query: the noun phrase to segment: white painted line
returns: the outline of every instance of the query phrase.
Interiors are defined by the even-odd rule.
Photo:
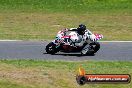
[[[107,43],[112,42],[114,42],[117,43],[115,42],[120,43],[126,42],[130,43],[128,42],[132,43],[132,41],[98,41],[101,42],[109,42]]]
[[[132,43],[132,41],[97,41],[100,42],[109,42],[107,43],[112,42],[120,42],[118,43],[122,42],[126,42],[130,43],[128,42]],[[10,41],[8,42],[19,41],[32,41],[30,40],[0,40],[1,41],[6,41],[4,42],[8,41],[6,42]],[[37,40],[31,40],[33,41],[37,41]],[[41,40],[38,40],[38,42],[39,41]],[[41,41],[43,41],[42,39]],[[45,41],[45,40],[44,39],[44,41]],[[52,40],[51,39],[51,41],[52,41]]]
[[[23,41],[21,40],[0,40],[0,41],[4,41],[2,42],[7,41],[11,42],[14,41]]]

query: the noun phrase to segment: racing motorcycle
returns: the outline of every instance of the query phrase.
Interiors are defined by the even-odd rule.
[[[47,45],[45,49],[48,54],[54,54],[58,52],[72,53],[79,52],[80,52],[81,55],[93,55],[100,49],[100,45],[98,41],[97,43],[97,41],[103,38],[103,35],[99,34],[94,34],[92,35],[96,37],[94,39],[92,42],[90,39],[87,32],[84,34],[86,35],[85,38],[81,39],[83,40],[77,41],[78,39],[78,34],[72,27],[72,30],[68,30],[67,32],[63,33],[63,35],[59,36],[58,35],[62,34],[58,32],[56,39],[51,42]]]

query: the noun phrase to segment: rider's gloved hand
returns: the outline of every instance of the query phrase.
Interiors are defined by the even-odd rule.
[[[88,35],[87,39],[91,40],[92,41],[96,41],[96,37],[93,33],[92,35]]]

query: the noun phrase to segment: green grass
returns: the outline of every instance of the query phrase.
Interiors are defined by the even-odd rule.
[[[78,24],[82,23],[86,24],[89,29],[93,32],[102,34],[104,35],[104,39],[102,40],[132,40],[132,20],[132,16],[130,15],[116,15],[96,14],[88,14],[90,15],[85,14],[79,15],[68,14],[56,13],[52,14],[34,13],[10,13],[6,12],[8,13],[0,13],[0,39],[13,39],[32,40],[32,39],[39,40],[45,40],[54,39],[58,31],[62,29],[63,28],[77,27],[78,25]]]
[[[68,61],[49,61],[41,60],[43,61],[31,60],[0,60],[0,80],[0,88],[79,88],[77,87],[86,88],[131,88],[132,84],[132,83],[126,84],[87,84],[83,86],[80,86],[76,83],[75,76],[77,74],[79,66],[82,65],[82,66],[86,71],[86,73],[93,74],[128,74],[132,75],[132,62],[130,61],[89,61],[80,61],[76,62]]]
[[[99,11],[103,12],[116,11],[120,10],[118,11],[126,11],[131,12],[132,5],[132,1],[130,0],[56,0],[58,1],[54,0],[1,0],[0,3],[0,7],[1,7],[0,9],[5,10],[10,10],[23,11],[32,12],[36,11],[51,12],[55,13],[53,12],[67,12],[65,13],[70,12],[71,13],[86,12],[101,12]]]
[[[93,32],[96,32],[104,35],[104,39],[102,40],[132,40],[132,10],[132,0],[0,0],[0,39],[13,39],[30,40],[34,40],[32,39],[39,40],[45,40],[54,39],[57,32],[63,28],[77,27],[80,23],[83,23],[87,25],[89,29]]]
[[[32,88],[29,86],[27,86],[16,83],[9,80],[1,79],[0,80],[0,88]]]

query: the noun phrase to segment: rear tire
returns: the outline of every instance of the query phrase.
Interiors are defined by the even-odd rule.
[[[52,42],[50,42],[46,47],[46,49],[45,49],[48,54],[53,54],[57,53],[56,45]]]

